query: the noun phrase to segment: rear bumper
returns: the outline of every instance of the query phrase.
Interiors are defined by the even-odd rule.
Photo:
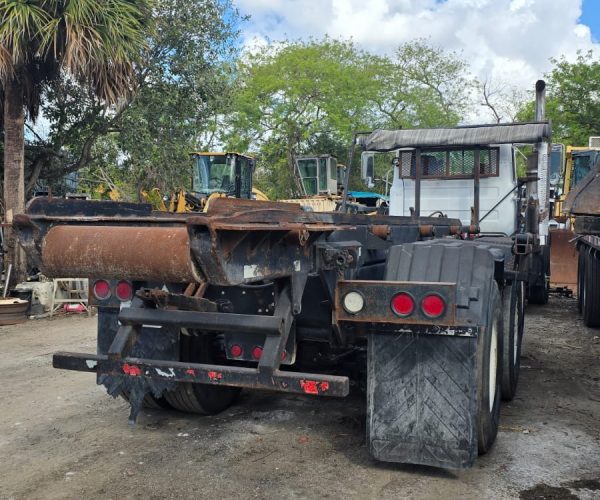
[[[270,373],[258,369],[234,366],[214,365],[134,358],[127,358],[114,360],[105,355],[64,352],[58,352],[53,355],[53,367],[57,368],[117,376],[140,377],[177,382],[183,382],[230,386],[323,396],[344,397],[349,393],[349,377],[319,374],[313,374],[275,370]]]

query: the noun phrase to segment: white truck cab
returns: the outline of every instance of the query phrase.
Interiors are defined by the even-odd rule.
[[[473,146],[463,148],[437,148],[421,149],[422,176],[420,180],[420,212],[421,216],[436,215],[446,215],[450,218],[460,219],[464,225],[472,225],[472,208],[474,204],[474,182],[473,175],[476,155]],[[510,236],[517,231],[517,179],[515,163],[515,152],[513,146],[504,144],[479,149],[480,184],[479,193],[479,224],[481,233]],[[415,205],[415,149],[406,148],[397,150],[394,160],[394,169],[393,182],[390,190],[389,215],[405,216],[412,215]]]

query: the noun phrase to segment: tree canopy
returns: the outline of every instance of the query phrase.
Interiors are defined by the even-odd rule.
[[[468,101],[469,81],[465,76],[466,64],[455,54],[431,47],[421,40],[402,45],[393,58],[372,55],[360,50],[353,43],[327,39],[269,45],[243,59],[238,63],[232,108],[227,127],[226,143],[231,147],[260,151],[258,180],[269,180],[260,187],[275,197],[302,194],[298,182],[294,182],[294,157],[301,154],[346,153],[354,132],[382,128],[452,125],[458,124]]]
[[[587,146],[589,136],[600,136],[600,60],[590,51],[585,53],[579,52],[575,61],[570,62],[563,56],[557,59],[551,59],[555,67],[546,75],[547,91],[546,115],[552,121],[553,133],[553,141],[576,146]],[[518,116],[521,120],[534,119],[534,102],[530,101],[521,110]]]
[[[66,1],[50,0],[26,1],[0,0],[0,81],[2,88],[4,143],[4,209],[6,214],[23,211],[25,201],[24,182],[24,122],[26,109],[31,120],[35,121],[46,85],[59,78],[71,79],[86,87],[105,104],[115,104],[134,90],[134,72],[146,45],[145,38],[150,20],[150,1],[113,0],[109,2],[98,2],[91,0]],[[19,256],[12,237],[8,230],[9,260],[14,264],[17,277],[22,278],[24,274],[24,261]]]

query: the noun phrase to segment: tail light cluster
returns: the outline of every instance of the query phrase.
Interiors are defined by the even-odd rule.
[[[445,314],[447,306],[446,301],[443,296],[435,292],[427,292],[423,295],[420,295],[420,301],[415,300],[415,297],[409,292],[403,290],[392,295],[389,305],[392,312],[397,316],[403,318],[407,318],[413,315],[417,309],[428,319],[435,319],[440,317]],[[347,313],[352,315],[356,315],[364,309],[366,304],[365,298],[361,292],[353,290],[346,293],[342,299],[342,305]]]
[[[259,362],[263,354],[263,347],[252,342],[245,342],[236,340],[232,342],[227,343],[226,351],[227,358],[233,360]],[[284,364],[291,364],[293,355],[289,356],[288,353],[288,347],[281,353],[281,362]]]
[[[424,295],[420,302],[420,311],[428,318],[433,319],[438,318],[443,315],[446,309],[446,302],[438,293],[429,293]],[[391,309],[397,316],[406,317],[411,316],[415,310],[415,301],[412,295],[406,292],[401,292],[393,296],[391,303]]]
[[[100,301],[104,301],[114,296],[120,301],[123,302],[131,300],[133,295],[133,288],[130,282],[122,280],[112,284],[108,280],[101,279],[94,282],[92,286],[92,291],[95,298]]]

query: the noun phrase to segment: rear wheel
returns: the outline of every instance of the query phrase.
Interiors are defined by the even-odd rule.
[[[584,324],[589,327],[596,327],[600,326],[600,260],[595,252],[585,252],[585,262],[584,267],[585,277],[583,289],[583,297],[582,304]]]
[[[486,326],[482,331],[478,340],[477,351],[477,365],[478,375],[477,379],[478,425],[478,451],[480,455],[489,451],[493,444],[497,435],[500,413],[501,384],[502,346],[502,303],[497,284],[493,281],[490,297]]]
[[[522,281],[515,281],[511,285],[504,288],[502,300],[503,316],[503,353],[502,380],[501,384],[502,388],[502,399],[509,401],[513,399],[516,392],[520,368],[520,358],[521,346],[524,322],[523,299],[523,290],[524,286]]]
[[[143,406],[150,409],[172,409],[172,407],[167,401],[164,397],[156,398],[151,394],[145,394],[143,401]],[[129,393],[128,391],[122,391],[121,396],[125,401],[130,402]]]
[[[534,255],[534,259],[532,263],[536,278],[529,287],[528,292],[528,301],[533,304],[547,304],[549,298],[550,278],[550,269],[549,248],[548,244],[542,248],[542,253]]]
[[[164,397],[170,405],[181,411],[206,415],[216,414],[228,408],[235,400],[240,392],[240,388],[192,383],[178,383],[175,390],[166,392]],[[212,344],[213,335],[201,334],[194,336],[181,334],[180,338],[181,352],[181,362],[214,363],[216,359],[216,354]]]

